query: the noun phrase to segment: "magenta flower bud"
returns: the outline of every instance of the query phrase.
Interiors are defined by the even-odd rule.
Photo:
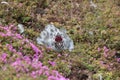
[[[59,35],[58,34],[55,38],[56,43],[57,42],[61,42],[62,41],[62,37]]]

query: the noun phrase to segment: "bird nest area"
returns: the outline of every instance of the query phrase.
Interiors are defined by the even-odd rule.
[[[120,65],[120,7],[120,0],[62,0],[2,0],[0,3],[0,80],[120,80]],[[46,26],[50,24],[54,25],[58,30],[64,29],[61,34],[66,30],[65,35],[68,35],[65,38],[67,44],[63,44],[68,46],[63,50],[58,52],[55,48],[47,47],[49,41],[48,43],[45,41],[50,39],[43,38],[42,44],[38,44],[36,39],[41,36],[41,32],[45,30]],[[58,43],[64,41],[63,36],[57,34],[53,42],[56,41],[55,46],[57,44],[59,50],[59,45],[64,45]],[[73,42],[72,46],[72,50],[68,50],[71,42]],[[70,38],[69,39],[68,43],[66,38]],[[40,37],[38,41],[41,39]]]

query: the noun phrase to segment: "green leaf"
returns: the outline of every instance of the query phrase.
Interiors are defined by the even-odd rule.
[[[28,22],[31,18],[32,17],[22,17],[23,22]]]

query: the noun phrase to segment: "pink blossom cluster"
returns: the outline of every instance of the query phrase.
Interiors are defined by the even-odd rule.
[[[23,43],[27,43],[30,47],[31,45],[31,49],[34,51],[34,55],[23,55],[23,52],[19,51],[23,48],[20,47],[19,49],[15,49],[12,45],[10,42],[10,44],[6,44],[6,46],[10,53],[11,51],[12,55],[13,56],[11,56],[6,53],[4,53],[0,55],[0,59],[3,63],[7,64],[11,64],[9,65],[12,66],[16,71],[18,75],[21,71],[21,73],[26,73],[28,75],[33,77],[34,78],[42,76],[40,75],[45,75],[47,78],[47,80],[70,80],[66,78],[61,75],[58,71],[54,70],[50,70],[47,66],[43,65],[43,63],[39,60],[42,59],[43,55],[41,54],[43,54],[41,50],[35,45],[27,39],[25,38],[16,31],[17,30],[15,26],[13,25],[9,25],[11,26],[0,26],[0,29],[3,31],[0,31],[0,36],[5,37],[10,37],[17,40],[22,40]],[[48,63],[49,63],[53,66],[55,66],[55,62],[48,61]]]
[[[4,34],[3,32],[0,32],[0,36],[5,37],[11,37],[15,39],[22,39],[23,38],[20,34],[16,33],[17,27],[13,26],[15,25],[12,25],[8,26],[0,26],[0,30],[4,30]]]
[[[101,55],[102,56],[100,60],[100,65],[103,67],[109,70],[112,70],[116,68],[116,66],[113,65],[115,64],[116,61],[118,63],[120,61],[120,58],[115,57],[115,53],[117,52],[113,50],[111,50],[105,46],[103,48],[98,48],[98,52],[101,52]],[[115,61],[114,63],[112,62]],[[114,58],[115,57],[115,58]]]
[[[8,54],[5,53],[1,54],[0,59],[1,62],[6,63],[7,61],[7,55]]]
[[[120,58],[117,58],[117,62],[120,62]]]
[[[102,53],[103,57],[108,58],[111,56],[111,57],[115,55],[115,51],[111,51],[110,49],[105,46],[102,48],[98,48],[98,52],[103,51]]]

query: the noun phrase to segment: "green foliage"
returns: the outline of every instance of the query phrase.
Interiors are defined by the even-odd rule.
[[[75,79],[70,77],[71,79],[69,80],[79,80],[76,75],[70,75],[73,73],[77,73],[79,76],[78,70],[74,69],[77,67],[80,70],[91,72],[93,71],[97,72],[91,75],[87,74],[87,75],[92,77],[96,80],[98,79],[99,72],[100,74],[101,72],[104,79],[105,80],[116,80],[120,78],[120,72],[116,71],[120,69],[118,66],[120,64],[116,62],[115,58],[111,55],[113,51],[120,52],[120,1],[118,0],[99,0],[97,1],[93,0],[94,4],[98,6],[95,8],[91,6],[89,0],[77,0],[73,1],[57,0],[59,1],[53,0],[6,0],[9,4],[9,5],[5,4],[1,4],[0,7],[0,25],[14,24],[18,24],[19,23],[23,24],[25,28],[25,32],[22,35],[34,42],[44,53],[44,58],[40,60],[44,63],[43,64],[48,66],[52,69],[56,69],[57,70],[65,76],[75,76]],[[62,56],[63,57],[58,57],[58,53],[46,48],[36,44],[36,38],[42,30],[47,23],[48,25],[51,21],[54,24],[59,27],[63,27],[68,30],[67,31],[67,32],[74,41],[75,47],[74,51],[70,52],[65,51]],[[22,43],[20,40],[16,41],[11,39],[11,37],[1,37],[0,35],[0,54],[4,52],[7,52],[8,54],[12,54],[5,46],[6,44],[11,43],[15,49],[19,49],[21,46],[24,48],[22,52],[26,54],[33,54],[31,47],[25,44],[23,47]],[[10,68],[10,69],[5,72],[5,71],[0,70],[0,76],[2,76],[1,80],[33,80],[26,75],[24,74],[20,79],[15,76],[17,75],[14,75],[14,70]],[[99,52],[97,50],[100,46],[101,50],[104,46],[107,46],[110,50],[112,52],[108,52],[108,54],[112,57],[108,57],[111,59],[106,58],[101,54],[105,53],[103,51]],[[104,61],[105,63],[109,65],[111,63],[115,64],[115,68],[110,71],[105,67],[101,66],[100,61]],[[56,62],[56,66],[52,67],[51,66],[47,61],[50,61],[48,60]],[[47,77],[44,76],[39,78],[38,79],[38,80],[42,80]],[[86,68],[84,69],[81,68],[82,64]],[[70,55],[66,57],[65,57],[64,53]],[[13,42],[9,42],[12,40]]]

